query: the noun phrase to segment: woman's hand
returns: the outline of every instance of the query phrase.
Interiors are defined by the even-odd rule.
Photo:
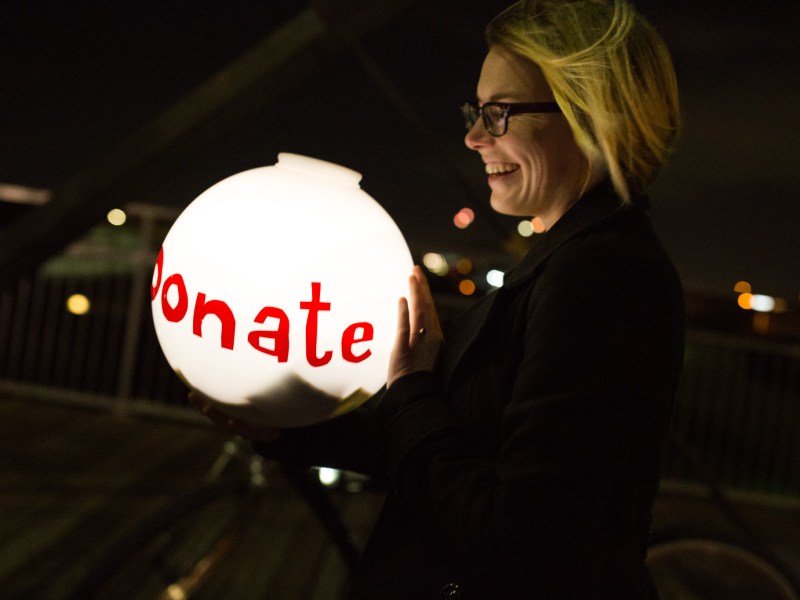
[[[433,371],[443,340],[443,335],[428,283],[420,267],[415,266],[409,280],[409,301],[402,297],[399,302],[397,335],[390,359],[387,380],[387,387],[404,375],[419,371]]]
[[[188,396],[190,403],[194,406],[216,426],[220,429],[228,433],[240,436],[252,441],[265,442],[275,442],[281,433],[280,429],[257,426],[231,416],[224,411],[224,405],[211,399],[197,390],[192,389]]]

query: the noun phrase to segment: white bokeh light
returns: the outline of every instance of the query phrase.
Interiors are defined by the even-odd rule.
[[[534,228],[532,222],[529,220],[523,220],[518,223],[517,230],[520,235],[524,237],[531,237],[534,233]]]
[[[504,280],[504,272],[499,270],[493,269],[486,274],[486,281],[492,286],[497,288],[502,287]]]
[[[123,210],[118,208],[114,208],[107,213],[107,221],[111,224],[115,226],[120,226],[124,224],[127,219],[127,215]]]
[[[775,307],[775,299],[770,296],[758,294],[753,294],[751,300],[751,309],[758,312],[771,312]]]

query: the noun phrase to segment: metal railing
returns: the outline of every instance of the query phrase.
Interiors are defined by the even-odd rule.
[[[35,277],[21,280],[15,288],[0,291],[0,393],[20,393],[52,400],[65,399],[135,411],[177,414],[186,403],[186,388],[168,366],[155,337],[148,294],[156,251],[162,237],[158,228],[167,228],[176,214],[137,204],[129,209],[132,234],[123,253],[82,243],[68,252],[79,261],[74,268],[45,265]],[[800,348],[797,344],[690,330],[687,341],[685,365],[672,426],[714,472],[723,484],[740,489],[781,494],[800,495]],[[668,451],[664,466],[664,477],[692,482],[692,468],[680,454]],[[91,301],[91,309],[84,314],[73,314],[65,308],[66,299],[80,293]]]
[[[186,388],[169,367],[157,342],[150,312],[149,289],[156,252],[164,233],[177,216],[177,211],[133,203],[126,208],[128,221],[122,229],[104,224],[39,269],[35,276],[21,279],[15,287],[0,290],[0,390],[56,400],[104,405],[109,404],[135,411],[174,413],[164,407],[185,406]],[[68,308],[69,299],[78,297],[88,303],[85,312]]]
[[[774,493],[800,493],[800,346],[737,336],[691,331],[688,336],[684,369],[677,398],[673,427],[723,483],[736,488]],[[678,453],[667,453],[664,470],[665,476],[680,479],[693,479],[692,468]]]

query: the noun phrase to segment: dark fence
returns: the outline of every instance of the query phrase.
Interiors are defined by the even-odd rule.
[[[171,412],[186,404],[186,388],[170,369],[158,345],[152,322],[148,295],[155,252],[150,239],[142,239],[137,260],[129,260],[125,269],[91,275],[69,275],[45,269],[34,278],[21,280],[15,288],[0,291],[0,392],[18,390],[55,399],[67,397],[122,404],[129,408]],[[741,489],[783,494],[800,494],[800,345],[692,331],[688,337],[684,374],[678,396],[673,428],[724,484]],[[687,458],[671,449],[665,458],[665,477],[687,481],[699,479]],[[91,301],[90,311],[81,315],[70,313],[64,304],[72,294],[82,294]]]
[[[686,357],[672,429],[687,441],[689,446],[722,482],[735,488],[780,493],[800,493],[800,349],[798,345],[700,332],[690,332],[686,349]],[[672,478],[694,480],[700,478],[691,462],[674,450],[666,456],[665,475]]]
[[[135,330],[128,327],[132,317],[130,306],[136,284],[134,276],[127,273],[97,277],[82,277],[40,276],[20,281],[15,290],[3,290],[0,298],[0,380],[65,390],[129,401],[168,404],[185,404],[186,388],[169,367],[158,344],[150,315],[149,296],[140,302],[139,326]],[[92,302],[87,314],[73,314],[66,309],[67,298],[80,293]],[[138,289],[138,293],[146,295],[149,291]]]

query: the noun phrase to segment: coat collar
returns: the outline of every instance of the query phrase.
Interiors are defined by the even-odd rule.
[[[632,203],[626,205],[614,191],[609,181],[603,181],[589,191],[564,214],[548,232],[540,236],[536,243],[519,263],[505,274],[503,286],[488,295],[472,306],[458,322],[458,326],[447,334],[447,351],[443,353],[441,367],[443,382],[448,385],[460,361],[486,324],[497,297],[505,291],[525,283],[535,276],[538,267],[558,248],[572,238],[592,228],[647,209],[649,205],[646,196],[634,197]]]
[[[518,264],[505,274],[503,287],[507,289],[519,285],[529,279],[536,271],[538,266],[543,262],[558,248],[566,242],[585,231],[606,222],[612,221],[635,212],[642,212],[648,208],[649,204],[646,196],[635,196],[630,204],[626,204],[614,191],[609,180],[604,180],[586,193],[559,219],[551,229],[537,239],[535,244]]]

